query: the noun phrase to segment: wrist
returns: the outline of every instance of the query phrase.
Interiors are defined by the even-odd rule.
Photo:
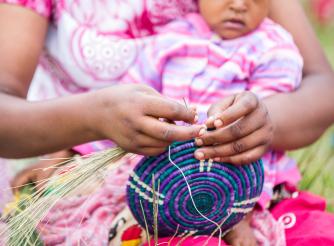
[[[80,121],[81,121],[83,134],[91,141],[105,139],[102,128],[102,116],[100,103],[99,92],[89,92],[79,95],[78,101],[78,108],[80,108]]]
[[[268,117],[271,124],[272,139],[269,146],[270,149],[279,150],[281,150],[279,142],[280,144],[282,136],[281,130],[279,126],[280,116],[278,116],[281,114],[281,110],[277,108],[277,105],[271,103],[271,100],[264,99],[264,105],[266,108],[268,113]],[[279,112],[279,115],[276,113]]]
[[[113,86],[112,88],[107,88],[85,94],[85,99],[83,99],[87,105],[85,107],[85,119],[87,130],[92,136],[95,140],[108,139],[113,140],[113,131],[110,131],[112,122],[116,122],[114,114],[115,110],[115,105],[117,105],[117,101],[120,94],[117,86]]]

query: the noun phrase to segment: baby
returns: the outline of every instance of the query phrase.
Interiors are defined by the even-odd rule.
[[[258,97],[263,98],[283,92],[290,92],[297,88],[300,82],[303,62],[298,50],[294,44],[291,36],[282,28],[267,18],[269,7],[269,0],[197,0],[199,13],[192,13],[179,20],[174,21],[158,30],[156,35],[135,41],[137,53],[132,65],[128,71],[119,78],[119,83],[148,83],[163,95],[182,102],[184,98],[192,105],[196,106],[199,116],[199,121],[212,129],[213,124],[212,119],[207,120],[207,113],[210,108],[219,104],[223,98],[247,91],[255,93]],[[296,184],[299,178],[297,168],[292,160],[280,152],[269,151],[262,157],[266,176],[263,192],[258,202],[260,208],[264,209],[269,205],[274,186],[283,183]],[[257,245],[250,226],[251,213],[225,236],[226,243],[234,245]],[[217,146],[217,158],[229,152],[220,141],[224,136],[222,123],[216,116],[215,123],[216,130],[212,131],[214,141],[210,145]],[[79,153],[86,154],[82,145],[81,146],[74,149]],[[196,141],[199,146],[204,145],[200,136]],[[200,154],[196,153],[198,159],[205,158]],[[256,130],[250,133],[256,137]],[[226,109],[221,107],[221,113]],[[257,124],[252,121],[248,124]]]

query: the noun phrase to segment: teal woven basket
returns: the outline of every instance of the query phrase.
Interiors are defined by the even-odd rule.
[[[155,182],[154,190],[157,191],[159,182],[159,192],[156,192],[156,202],[158,210],[157,224],[159,236],[167,236],[174,235],[177,230],[179,234],[190,232],[203,235],[211,235],[217,228],[217,224],[221,225],[222,231],[226,231],[239,222],[246,214],[252,210],[262,191],[264,179],[264,173],[261,160],[242,166],[236,166],[231,164],[211,161],[201,162],[194,158],[194,153],[197,148],[194,141],[173,143],[170,148],[170,158],[183,172],[190,186],[193,199],[192,201],[186,182],[180,170],[170,162],[168,151],[156,157],[145,158],[138,163],[130,177],[127,188],[127,194],[128,204],[134,216],[141,226],[145,227],[145,219],[151,234],[154,230],[153,191],[152,177],[154,176]]]

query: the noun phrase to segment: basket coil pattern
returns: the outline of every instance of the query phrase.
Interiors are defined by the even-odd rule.
[[[239,166],[208,160],[200,162],[193,156],[196,148],[194,141],[172,143],[170,150],[170,156],[174,163],[183,171],[189,184],[194,201],[198,210],[208,218],[221,226],[223,232],[229,229],[240,221],[246,214],[252,210],[262,191],[264,179],[264,173],[261,159],[248,165]],[[154,216],[153,209],[153,196],[152,175],[155,180],[156,202],[158,206],[158,236],[173,236],[177,229],[179,235],[191,232],[195,234],[205,234],[209,235],[218,229],[216,225],[204,218],[198,213],[193,205],[187,185],[182,174],[168,159],[169,151],[157,156],[144,158],[136,166],[128,181],[127,190],[128,205],[139,224],[145,228],[146,219],[150,233],[153,233]],[[145,215],[145,219],[141,207],[141,202]],[[159,181],[159,193],[158,188]]]

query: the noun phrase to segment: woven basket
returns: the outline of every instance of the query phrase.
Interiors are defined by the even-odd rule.
[[[216,231],[218,226],[206,219],[202,215],[222,226],[222,231],[226,231],[239,222],[254,206],[262,191],[264,179],[264,173],[261,160],[248,165],[238,166],[219,162],[209,161],[201,162],[194,158],[194,153],[197,148],[193,140],[185,142],[176,142],[170,146],[170,156],[172,160],[183,172],[190,186],[193,199],[201,215],[195,209],[185,180],[180,170],[171,163],[168,156],[168,151],[156,157],[144,158],[139,162],[130,176],[127,187],[127,194],[128,204],[134,216],[141,226],[145,227],[146,220],[149,232],[153,233],[154,229],[153,192],[152,178],[154,175],[155,185],[156,203],[158,207],[157,223],[159,236],[167,236],[174,235],[177,230],[179,235],[190,232],[194,234],[209,235]],[[142,209],[142,206],[145,214],[145,219]]]

